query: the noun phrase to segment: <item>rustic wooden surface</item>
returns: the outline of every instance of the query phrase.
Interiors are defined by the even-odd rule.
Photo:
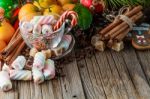
[[[66,65],[63,65],[63,72],[64,72],[66,76],[61,78],[56,79],[51,81],[46,81],[44,84],[40,85],[35,85],[31,82],[13,82],[13,90],[9,92],[3,93],[5,92],[0,92],[0,99],[150,99],[150,51],[137,51],[135,50],[131,47],[126,46],[125,50],[121,52],[118,53],[110,50],[109,49],[104,52],[100,52],[94,53],[94,55],[90,58],[85,58],[79,61],[78,62],[75,58],[73,62],[72,62]]]

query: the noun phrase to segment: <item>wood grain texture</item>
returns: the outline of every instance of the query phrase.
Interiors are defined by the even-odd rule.
[[[63,99],[85,99],[84,93],[82,85],[81,80],[78,69],[77,64],[75,59],[73,62],[66,65],[63,65],[64,69],[63,67],[63,71],[66,76],[62,78],[61,79],[61,83],[62,89]]]
[[[145,74],[143,70],[141,65],[140,64],[136,54],[134,50],[132,50],[134,49],[130,47],[126,48],[129,50],[125,50],[123,53],[123,57],[129,72],[130,76],[137,91],[141,99],[149,99],[150,95],[149,92],[150,94],[150,89],[149,85],[145,76]]]
[[[65,77],[61,77],[50,81],[45,81],[43,84],[37,85],[32,82],[13,81],[13,89],[9,92],[0,92],[0,99],[150,99],[150,52],[149,50],[145,51],[137,51],[132,48],[127,46],[124,51],[118,52],[120,53],[109,50],[104,51],[106,52],[95,52],[93,56],[89,58],[85,58],[77,62],[75,58],[73,62],[65,65],[63,63],[62,66],[64,67],[62,70],[65,75]]]
[[[99,73],[100,73],[99,70],[100,69],[95,68],[99,65],[96,64],[96,61],[93,56],[93,61],[90,60],[92,59],[87,59],[79,61],[78,60],[78,64],[82,80],[86,95],[86,99],[104,99],[106,98],[103,88],[101,80],[101,77]],[[86,62],[87,61],[89,62]]]

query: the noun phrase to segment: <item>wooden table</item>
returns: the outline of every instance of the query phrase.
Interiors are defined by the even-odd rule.
[[[136,51],[131,47],[126,47],[124,51],[118,53],[113,51],[107,50],[104,52],[100,52],[96,53],[91,57],[93,58],[86,58],[82,60],[78,61],[76,59],[71,63],[67,65],[64,65],[63,72],[67,75],[64,77],[60,78],[56,79],[58,80],[48,81],[41,85],[35,85],[31,82],[13,82],[14,87],[12,91],[4,93],[5,92],[0,92],[0,99],[150,99],[150,51]]]

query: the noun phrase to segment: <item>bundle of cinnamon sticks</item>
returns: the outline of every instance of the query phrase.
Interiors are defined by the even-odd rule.
[[[107,44],[106,45],[111,48],[112,48],[113,44],[117,42],[122,42],[122,41],[126,36],[131,29],[128,23],[120,19],[118,19],[116,20],[110,24],[105,28],[99,32],[100,36],[100,40],[103,41],[107,42]],[[123,15],[127,17],[134,23],[138,21],[143,15],[142,11],[140,10],[142,10],[142,6],[137,6],[127,12],[123,14]]]
[[[24,47],[25,47],[25,43],[22,38],[20,33],[18,32],[20,32],[19,28],[18,28],[11,39],[6,48],[1,52],[0,53],[1,60],[7,63],[7,64],[11,64],[21,52]]]

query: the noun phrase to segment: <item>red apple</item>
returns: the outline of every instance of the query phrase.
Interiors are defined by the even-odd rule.
[[[91,11],[95,13],[102,13],[103,9],[103,6],[100,1],[96,0],[80,0],[80,2],[82,5],[86,7]]]

